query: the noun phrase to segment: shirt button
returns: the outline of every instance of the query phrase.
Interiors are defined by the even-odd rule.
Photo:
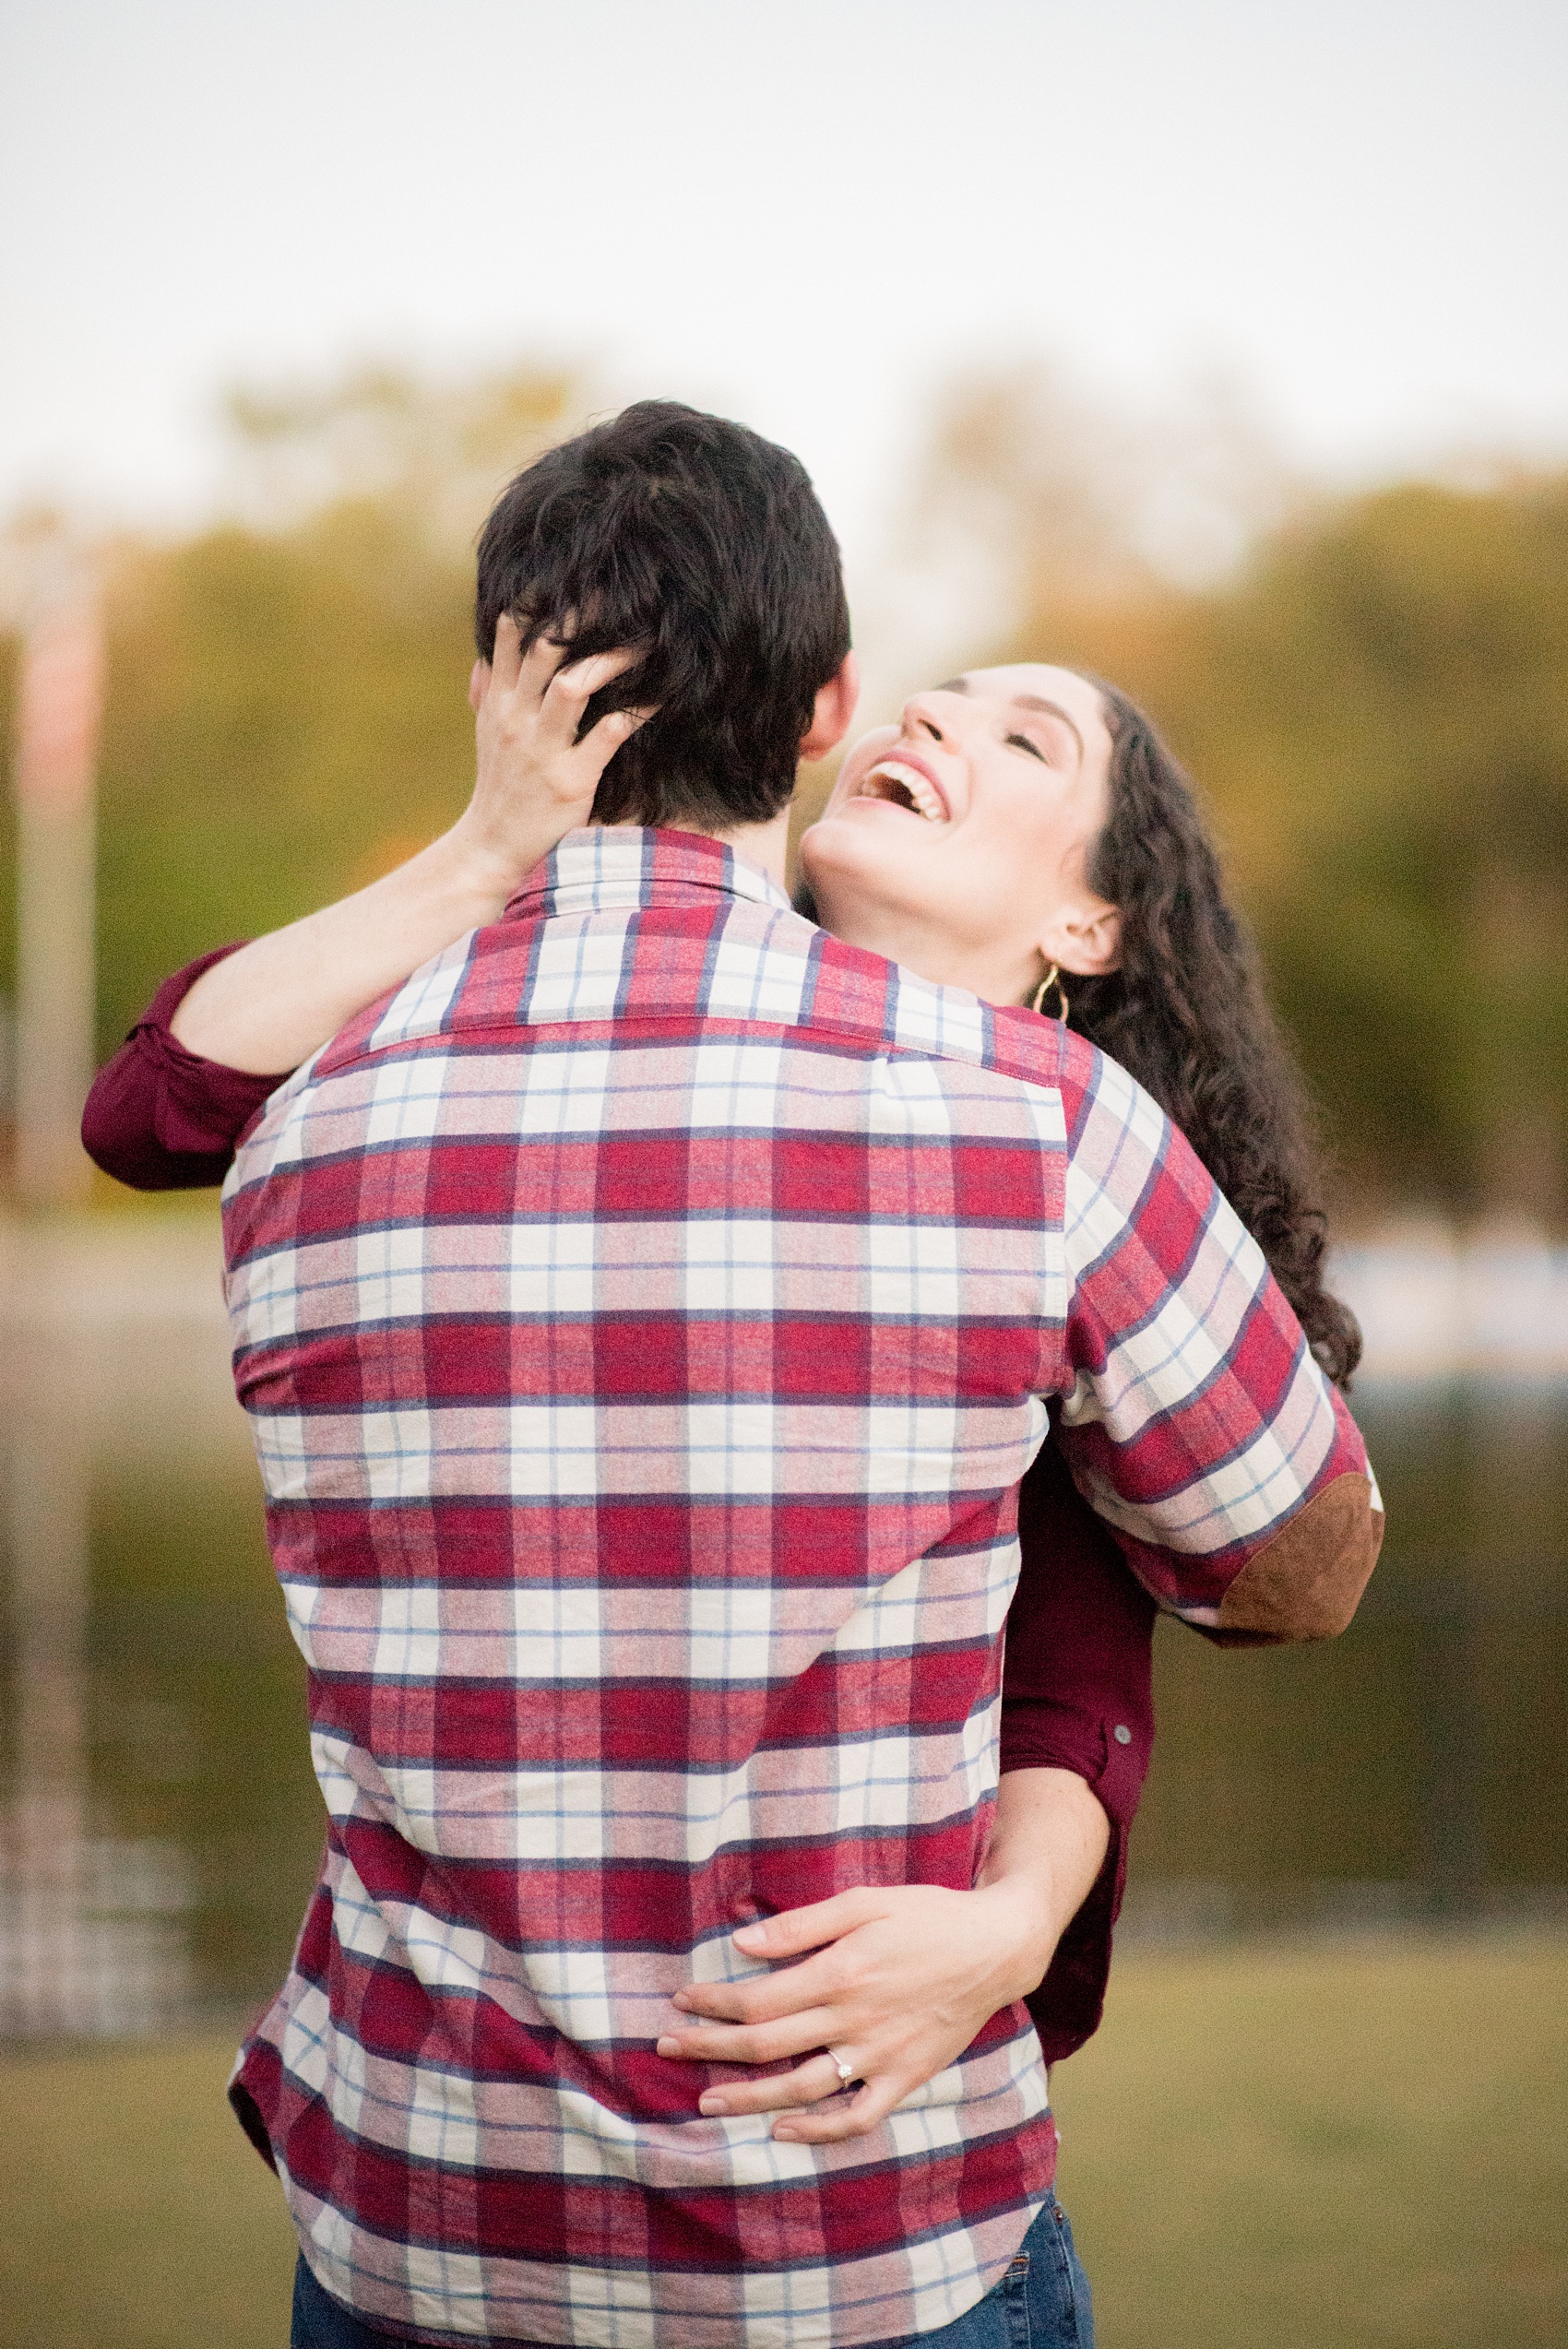
[[[1117,1724],[1114,1728],[1112,1734],[1115,1741],[1122,1746],[1127,1746],[1132,1742],[1133,1733],[1130,1727],[1124,1724]]]

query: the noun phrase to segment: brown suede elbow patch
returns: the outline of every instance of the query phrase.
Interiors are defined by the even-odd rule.
[[[1348,1471],[1323,1489],[1245,1565],[1228,1590],[1219,1609],[1218,1629],[1276,1642],[1333,1638],[1348,1626],[1376,1561],[1384,1530],[1384,1514],[1371,1506],[1372,1487],[1364,1475]]]

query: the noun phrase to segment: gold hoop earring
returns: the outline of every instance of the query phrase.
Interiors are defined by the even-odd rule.
[[[1069,1001],[1066,990],[1063,984],[1058,965],[1053,962],[1032,999],[1030,1008],[1038,1014],[1044,1016],[1044,998],[1053,985],[1056,989],[1059,1004],[1059,1016],[1063,1026],[1067,1023],[1069,1013]]]

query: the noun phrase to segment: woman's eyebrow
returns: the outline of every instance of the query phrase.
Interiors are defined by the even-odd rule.
[[[1013,697],[1010,706],[1016,708],[1050,715],[1059,719],[1066,726],[1075,741],[1081,761],[1086,754],[1083,736],[1075,722],[1062,706],[1046,698],[1020,693]],[[933,690],[968,695],[973,691],[968,677],[962,675],[946,681]]]
[[[1085,747],[1080,730],[1065,709],[1056,703],[1044,698],[1028,694],[1017,694],[1013,697],[1012,706],[1050,715],[1063,722],[1068,729],[1077,744],[1080,758],[1084,756]]]

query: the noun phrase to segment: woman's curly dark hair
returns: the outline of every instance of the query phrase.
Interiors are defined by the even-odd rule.
[[[1109,815],[1089,854],[1089,884],[1122,913],[1122,965],[1114,973],[1070,981],[1070,1025],[1129,1071],[1180,1128],[1259,1245],[1324,1372],[1347,1390],[1361,1352],[1360,1331],[1351,1311],[1323,1287],[1327,1220],[1318,1201],[1320,1174],[1302,1083],[1270,1009],[1255,946],[1225,895],[1218,860],[1201,818],[1190,781],[1146,715],[1118,688],[1092,677],[1112,739]]]

